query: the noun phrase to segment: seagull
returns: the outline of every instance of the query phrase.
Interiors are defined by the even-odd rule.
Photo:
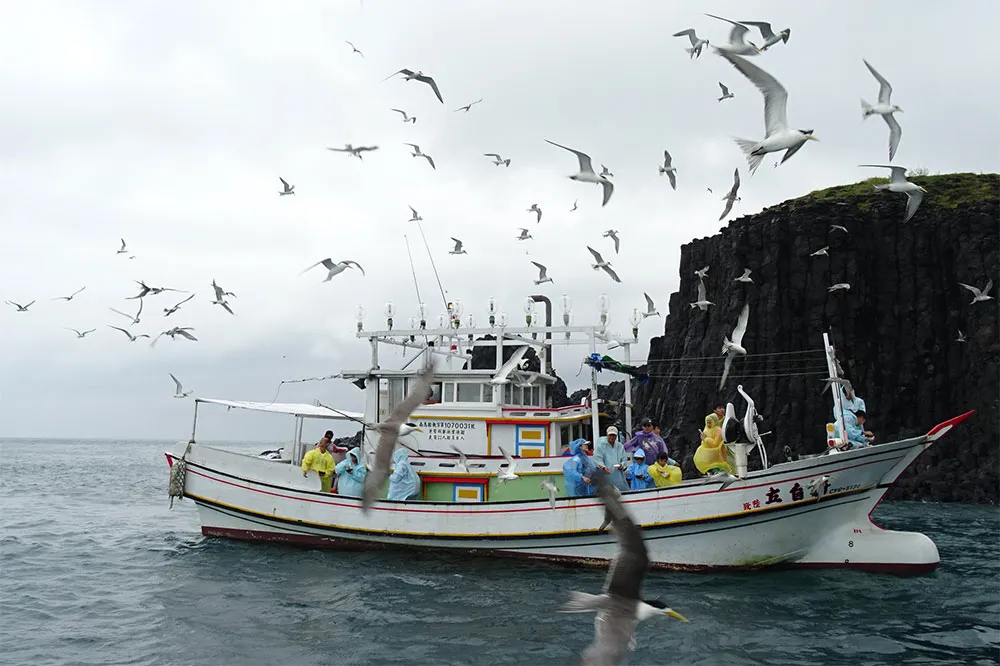
[[[831,224],[830,227],[830,231],[841,231],[846,234],[847,233],[849,233],[847,228],[841,225]]]
[[[448,253],[451,254],[456,255],[463,254],[468,254],[463,248],[463,242],[460,240],[453,237],[451,239],[455,242],[455,246],[453,250]]]
[[[50,300],[62,300],[71,301],[75,296],[87,288],[85,286],[70,294],[72,295],[57,297]]]
[[[837,291],[848,291],[851,287],[849,283],[837,283],[827,288],[829,293],[833,293]]]
[[[547,491],[549,500],[550,508],[555,510],[555,503],[557,488],[553,481],[546,477],[541,483],[540,488]]]
[[[345,44],[346,42],[352,49],[352,54],[357,53],[363,57],[364,57],[364,54],[358,49],[356,47],[352,42],[345,40]]]
[[[539,270],[539,275],[537,280],[533,280],[536,286],[547,282],[554,283],[553,279],[547,276],[547,267],[537,262],[533,261],[531,263],[535,265]]]
[[[351,144],[345,144],[345,148],[335,148],[327,147],[327,150],[338,152],[344,152],[349,153],[360,160],[362,159],[362,153],[378,150],[379,146],[361,146],[355,147]]]
[[[765,139],[759,142],[737,138],[736,141],[746,155],[752,173],[758,168],[767,153],[785,150],[781,163],[785,162],[793,155],[809,140],[819,141],[810,130],[789,129],[786,118],[787,91],[775,78],[757,66],[742,58],[724,51],[719,53],[753,83],[763,95],[766,133]]]
[[[286,181],[283,178],[279,177],[284,189],[278,195],[283,196],[291,194],[295,194],[294,190],[295,186],[290,184]]]
[[[721,391],[728,376],[731,366],[734,357],[738,355],[746,355],[747,351],[742,345],[742,340],[745,334],[748,322],[749,314],[749,303],[746,303],[743,308],[739,316],[737,324],[732,333],[732,339],[724,338],[722,353],[726,356],[722,378],[720,382],[719,389]]]
[[[641,587],[649,568],[649,559],[642,533],[630,517],[619,496],[602,475],[595,478],[600,498],[605,507],[605,522],[611,523],[618,542],[618,551],[609,568],[602,593],[597,596],[572,590],[570,598],[560,611],[566,613],[596,612],[594,640],[585,650],[579,663],[585,666],[606,666],[620,663],[630,649],[634,649],[635,641],[634,632],[638,622],[661,615],[665,615],[687,622],[686,618],[658,600],[641,599]]]
[[[659,167],[659,174],[667,174],[668,178],[673,189],[676,190],[676,168],[672,166],[672,159],[668,151],[664,150],[664,162],[662,167]]]
[[[118,254],[125,254],[128,252],[125,241],[122,237],[121,242],[121,248],[115,253]]]
[[[807,488],[811,496],[819,499],[828,492],[831,479],[830,475],[825,475],[812,479],[807,484]]]
[[[66,330],[70,330],[76,333],[78,340],[83,338],[90,333],[94,332],[97,329],[90,329],[82,332],[76,329],[70,328],[66,328]]]
[[[415,124],[418,119],[414,116],[409,116],[405,111],[400,109],[392,108],[391,110],[399,113],[403,116],[402,122]]]
[[[429,85],[438,99],[443,105],[443,99],[439,89],[436,83],[432,77],[424,75],[422,71],[415,72],[408,69],[402,69],[386,78],[386,80],[398,74],[404,74],[404,81],[416,80]]]
[[[993,297],[988,295],[994,285],[991,278],[982,290],[970,285],[963,283],[958,284],[969,291],[973,294],[973,300],[969,303],[972,305],[978,302],[983,302],[994,299]]]
[[[519,477],[515,472],[516,464],[511,455],[501,446],[498,447],[506,462],[506,466],[502,465],[498,468],[497,477],[499,483],[503,483],[507,481],[519,479]]]
[[[575,212],[578,208],[578,200],[579,199],[575,200],[573,206],[569,211],[570,212]]]
[[[694,29],[690,28],[673,34],[674,37],[688,36],[692,47],[689,49],[684,50],[689,53],[689,58],[700,57],[703,47],[709,45],[709,41],[698,38]]]
[[[414,150],[414,152],[410,154],[414,157],[421,157],[425,158],[432,168],[436,170],[436,166],[432,157],[423,153],[418,145],[410,143],[404,143],[404,144],[412,147]]]
[[[146,337],[144,338],[149,338],[150,336],[146,334],[134,335],[128,331],[124,329],[114,326],[108,325],[109,327],[122,332],[128,337],[130,342],[135,342],[139,338]]]
[[[867,103],[862,97],[861,101],[863,116],[863,120],[873,114],[877,114],[882,116],[889,128],[889,162],[894,158],[903,131],[892,114],[896,112],[904,112],[901,108],[890,103],[892,88],[888,81],[877,72],[864,58],[863,62],[880,85],[877,104],[873,106]]]
[[[137,313],[133,316],[120,311],[114,308],[109,308],[110,310],[127,318],[131,320],[130,326],[140,323],[140,316],[143,309],[143,301],[144,300],[140,299],[139,307]]]
[[[737,391],[748,403],[746,412],[742,423],[744,431],[751,446],[749,450],[752,451],[755,446],[759,446],[763,449],[763,443],[757,425],[762,419],[757,413],[753,399],[744,391],[742,384],[737,384]]]
[[[841,386],[850,386],[850,381],[844,378],[840,377],[827,377],[821,380],[824,382],[824,387],[822,392],[821,390],[821,394],[826,392],[833,384],[837,384]]]
[[[703,311],[707,311],[708,307],[715,304],[707,300],[707,295],[705,286],[703,280],[699,279],[697,289],[697,300],[689,304],[691,308],[699,307],[698,308]]]
[[[610,262],[605,262],[599,252],[588,246],[586,246],[595,259],[597,263],[592,265],[593,270],[603,269],[615,282],[621,282],[620,278],[617,275],[612,269]]]
[[[858,165],[863,167],[886,168],[891,170],[890,182],[886,184],[877,184],[873,186],[877,190],[885,190],[898,193],[905,193],[908,197],[905,216],[903,222],[907,222],[915,214],[921,203],[926,190],[922,187],[905,179],[906,168],[901,166],[883,165]]]
[[[610,238],[614,241],[616,254],[620,253],[619,252],[620,240],[618,234],[618,230],[610,229],[602,233],[602,237]]]
[[[198,339],[193,335],[187,332],[195,329],[191,327],[175,327],[160,333],[156,338],[152,339],[150,346],[154,347],[161,336],[165,335],[170,336],[172,340],[175,340],[177,335],[181,336],[192,341],[197,341]]]
[[[602,206],[606,205],[610,199],[613,192],[614,185],[605,177],[597,175],[594,171],[592,165],[591,158],[586,154],[556,143],[546,139],[547,142],[555,146],[574,153],[577,157],[579,162],[580,172],[568,177],[578,182],[585,182],[599,184],[603,187],[603,199]]]
[[[532,212],[536,213],[536,223],[540,223],[542,216],[542,211],[539,207],[537,203],[533,203],[530,208],[525,211],[528,212]]]
[[[751,269],[745,268],[742,275],[734,279],[734,281],[746,283],[753,283],[751,276],[750,278]]]
[[[748,21],[740,21],[741,24],[757,27],[765,41],[759,50],[763,52],[779,42],[787,43],[790,36],[790,29],[787,28],[776,34],[773,31],[770,24],[766,22]]]
[[[528,229],[524,228],[519,228],[521,232],[520,236],[515,239],[522,241],[533,238],[530,234]]]
[[[741,24],[734,21],[710,14],[705,15],[730,23],[734,26],[730,32],[729,43],[725,45],[713,47],[717,53],[722,54],[747,55],[749,56],[758,55],[761,51],[751,42],[744,41],[749,29],[747,26]]]
[[[719,219],[719,222],[730,213],[735,202],[740,200],[737,194],[740,184],[740,179],[738,169],[737,167],[734,171],[734,183],[731,189],[722,199],[726,201],[726,205],[722,214]]]
[[[173,306],[169,308],[164,308],[164,316],[168,316],[176,312],[183,303],[185,303],[195,297],[195,294],[191,294],[190,296],[183,300],[177,303]]]
[[[193,391],[184,392],[183,387],[181,383],[172,373],[168,373],[171,378],[174,382],[176,387],[174,398],[185,398],[193,393]]]
[[[653,316],[659,316],[660,313],[656,310],[653,299],[646,293],[644,291],[644,296],[646,301],[647,307],[646,312],[640,313],[643,319]]]
[[[213,280],[212,285],[216,299],[210,302],[219,305],[232,315],[236,315],[231,309],[228,303],[225,299],[226,295],[234,297],[236,296],[230,292],[225,291]]]
[[[606,166],[602,164],[602,171],[600,175],[600,176],[609,178],[613,178],[614,176]]]
[[[967,341],[965,335],[960,328],[959,330],[958,328],[958,335],[956,339],[955,338],[955,342],[962,343],[966,343]]]
[[[409,221],[422,221],[423,219],[418,213],[412,206],[409,206],[410,209],[412,213],[412,216]]]
[[[825,246],[817,251],[811,253],[809,256],[813,257],[824,256],[829,256],[828,254],[829,246]]]
[[[410,415],[427,397],[431,390],[435,369],[434,364],[428,364],[413,383],[409,393],[400,403],[395,406],[385,420],[375,425],[375,429],[379,434],[379,439],[375,449],[374,462],[366,475],[362,499],[362,509],[366,512],[380,492],[388,476],[393,453],[402,431],[402,426]]]
[[[718,82],[722,92],[722,97],[718,98],[719,103],[725,99],[734,98],[734,94],[730,92],[726,86],[720,82]]]
[[[140,286],[140,292],[138,295],[131,297],[127,297],[126,300],[141,299],[148,295],[157,295],[165,291],[172,291],[182,293],[187,293],[182,290],[170,288],[149,287],[142,281],[136,281]]]
[[[365,271],[357,262],[350,260],[343,260],[334,264],[331,258],[325,258],[304,270],[300,275],[317,266],[322,265],[328,270],[328,275],[322,282],[330,281],[332,278],[350,267],[357,267],[365,276]]]
[[[466,455],[459,448],[453,444],[449,445],[457,455],[459,459],[458,467],[463,468],[466,473],[469,473],[469,469]]]
[[[703,280],[708,277],[710,267],[707,265],[700,269],[695,271],[693,274]]]
[[[505,167],[509,167],[511,160],[502,158],[499,154],[490,153],[483,156],[492,157],[494,158],[493,164],[497,166],[504,165]]]
[[[483,100],[482,98],[478,100],[469,104],[458,108],[454,112],[463,111],[468,113],[475,104],[481,103]]]

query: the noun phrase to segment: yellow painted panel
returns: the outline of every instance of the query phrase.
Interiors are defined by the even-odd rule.
[[[544,437],[544,431],[540,430],[526,430],[522,429],[520,432],[520,440],[542,440]]]
[[[478,489],[470,488],[458,488],[457,493],[458,497],[464,499],[479,499],[480,493]]]
[[[543,458],[544,450],[540,448],[532,448],[526,447],[522,445],[520,448],[520,457],[525,458]]]

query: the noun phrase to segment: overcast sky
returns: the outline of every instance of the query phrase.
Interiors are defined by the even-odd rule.
[[[598,294],[612,298],[611,329],[627,334],[629,314],[649,291],[662,311],[678,285],[679,245],[718,232],[723,195],[739,165],[744,185],[730,221],[816,189],[879,175],[856,164],[887,161],[887,127],[878,117],[861,122],[859,97],[875,102],[879,86],[861,63],[864,56],[893,84],[904,134],[894,163],[935,172],[997,171],[1000,148],[993,63],[1000,62],[1000,4],[991,1],[962,3],[770,2],[419,1],[239,2],[8,2],[0,28],[0,210],[0,300],[37,301],[26,314],[0,309],[0,437],[186,438],[193,402],[172,399],[171,371],[199,396],[270,401],[279,381],[367,367],[368,345],[354,337],[356,306],[365,305],[368,327],[381,326],[385,300],[394,300],[401,325],[418,309],[403,235],[408,235],[421,292],[433,323],[444,308],[408,204],[418,209],[445,289],[483,322],[490,295],[517,322],[527,293],[571,294],[576,324],[596,323]],[[770,157],[752,179],[733,136],[763,138],[762,95],[729,64],[710,51],[691,61],[673,32],[691,27],[713,42],[726,42],[729,25],[700,13],[704,10],[736,20],[762,20],[793,29],[789,40],[753,60],[788,88],[788,121],[819,136],[778,170]],[[178,295],[148,296],[138,332],[155,334],[172,326],[193,326],[199,341],[130,342],[106,325],[128,323],[107,308],[132,309],[135,281],[193,291],[197,297],[168,319],[160,314]],[[284,439],[292,432],[291,419],[215,410],[203,418],[203,438]],[[362,409],[362,393],[344,381],[285,386],[279,400],[311,401]],[[602,209],[600,187],[569,181],[577,161],[544,138],[582,150],[614,172],[615,196]],[[323,257],[358,260],[368,275],[350,270],[323,284],[324,270],[298,273]],[[581,387],[580,348],[556,350],[556,368],[573,388]],[[406,66],[435,76],[446,103],[440,104],[426,85],[384,77]],[[623,283],[590,269],[589,243],[611,260]],[[212,279],[235,293],[233,317],[210,302]],[[346,143],[380,145],[362,161],[324,149]],[[666,148],[679,169],[676,193],[656,171]],[[649,337],[662,333],[661,317],[644,321],[635,358],[644,358]],[[547,265],[555,283],[534,288],[532,259]],[[410,156],[404,142],[418,143],[438,168]],[[600,234],[609,227],[621,230],[621,254]],[[280,175],[296,186],[296,196],[278,197]],[[451,235],[464,240],[468,255],[450,256]],[[492,166],[487,151],[512,159],[510,168]],[[719,104],[719,80],[737,96]],[[526,209],[535,202],[545,211],[540,225]],[[64,327],[98,330],[82,341]],[[419,118],[416,124],[403,124],[395,106]],[[532,241],[514,241],[520,226],[531,228]],[[72,302],[49,300],[87,286]],[[482,97],[468,114],[453,111]],[[123,236],[131,253],[115,254]]]

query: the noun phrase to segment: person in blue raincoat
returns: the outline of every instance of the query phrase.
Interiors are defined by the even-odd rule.
[[[567,496],[586,496],[594,494],[594,488],[590,485],[594,473],[596,469],[584,449],[585,439],[576,439],[569,444],[570,458],[563,465],[564,480]]]
[[[609,426],[606,432],[606,436],[599,438],[596,444],[592,460],[596,468],[604,473],[612,484],[622,492],[628,490],[628,485],[625,480],[623,470],[627,467],[628,457],[619,438],[619,430],[614,426]]]
[[[362,497],[365,479],[367,474],[367,468],[361,460],[361,451],[359,447],[354,447],[348,453],[346,458],[335,466],[335,470],[338,480],[338,494],[347,496]]]
[[[642,490],[655,487],[655,483],[651,477],[648,470],[648,466],[645,461],[645,453],[641,447],[636,449],[633,455],[634,462],[626,468],[625,477],[628,482],[631,490]]]
[[[420,480],[418,475],[409,463],[408,452],[405,448],[397,448],[393,454],[393,471],[389,478],[388,500],[399,500],[418,499],[420,491]]]

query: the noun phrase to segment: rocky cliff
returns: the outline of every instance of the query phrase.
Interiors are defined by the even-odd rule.
[[[741,383],[765,418],[766,443],[771,461],[784,460],[787,445],[793,456],[825,449],[825,424],[832,419],[832,403],[820,380],[827,375],[822,352],[822,333],[829,332],[847,376],[868,405],[869,425],[881,442],[922,433],[941,421],[975,408],[977,414],[925,453],[892,490],[891,498],[997,503],[1000,461],[1000,348],[997,299],[976,303],[959,282],[982,288],[989,279],[999,283],[998,267],[1000,178],[996,175],[954,174],[911,178],[928,190],[920,208],[910,222],[903,223],[906,196],[873,190],[876,179],[813,193],[734,221],[716,235],[681,247],[680,291],[671,295],[663,336],[652,339],[647,367],[650,383],[634,388],[635,415],[659,418],[674,457],[684,461],[685,474],[695,474],[690,461],[704,417],[718,401],[732,401],[741,415],[746,405],[735,389]],[[721,391],[723,337],[730,336],[745,303],[751,306],[744,343],[748,356],[737,358]],[[695,271],[708,265],[707,299],[715,304],[704,311],[688,305],[697,299]],[[752,269],[752,284],[734,281],[746,268]],[[850,290],[828,291],[836,283],[849,283]],[[827,255],[810,255],[827,246]]]

